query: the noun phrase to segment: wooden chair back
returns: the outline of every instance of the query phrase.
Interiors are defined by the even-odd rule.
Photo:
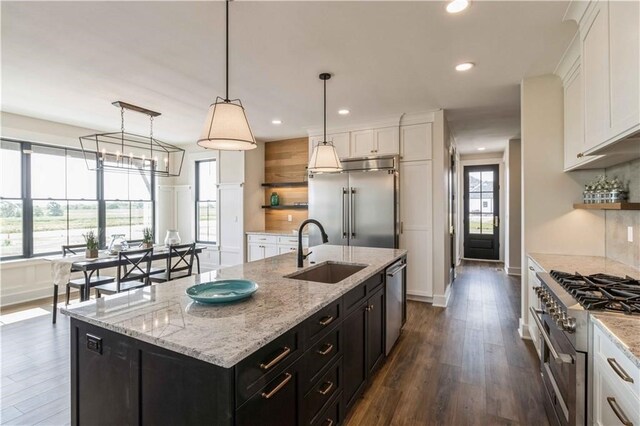
[[[167,259],[167,279],[168,281],[172,280],[171,276],[184,271],[187,271],[187,276],[192,274],[195,251],[195,242],[189,244],[173,245],[169,246],[169,256]]]
[[[143,280],[146,285],[150,284],[149,279],[153,252],[153,248],[144,249],[121,251],[118,254],[118,267],[116,283],[118,292],[121,292],[121,283],[132,281]]]

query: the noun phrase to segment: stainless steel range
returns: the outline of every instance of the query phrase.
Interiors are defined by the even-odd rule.
[[[556,271],[537,274],[543,285],[534,289],[541,301],[542,310],[530,309],[542,338],[542,359],[541,370],[545,391],[545,406],[550,423],[560,425],[586,425],[589,418],[587,403],[587,389],[588,377],[587,356],[589,345],[588,321],[589,311],[607,311],[640,316],[640,281],[627,277],[619,277],[603,274],[598,274],[586,276]]]

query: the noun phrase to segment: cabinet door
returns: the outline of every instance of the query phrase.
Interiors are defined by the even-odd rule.
[[[374,141],[373,136],[374,138],[373,130],[362,130],[360,131],[356,131],[351,133],[351,149],[350,156],[355,157],[370,156],[371,154],[375,154]]]
[[[604,368],[607,368],[596,361],[594,367],[593,394],[592,396],[594,424],[600,426],[606,426],[630,424],[635,425],[640,422],[640,403],[631,393],[627,392],[621,391],[620,386],[616,385],[615,378]],[[624,419],[626,423],[621,422]]]
[[[277,245],[264,244],[266,245],[263,245],[264,254],[264,258],[266,258],[278,255],[279,253],[277,246]]]
[[[584,106],[585,136],[586,150],[591,148],[606,140],[610,125],[609,109],[610,111],[609,90],[610,79],[609,70],[609,41],[607,7],[607,2],[601,1],[595,4],[592,14],[583,34],[582,72],[584,87]]]
[[[274,379],[252,397],[241,407],[236,411],[236,424],[240,426],[258,424],[268,426],[285,426],[289,425],[293,426],[298,424],[299,411],[297,402],[300,389],[299,382],[299,373],[293,369],[285,369],[285,371]]]
[[[366,322],[367,312],[365,308],[367,305],[367,301],[363,301],[343,322],[344,344],[343,360],[344,372],[343,392],[344,402],[348,409],[356,400],[362,390],[367,376],[366,357]]]
[[[374,372],[383,360],[385,356],[385,338],[384,334],[385,324],[385,298],[384,287],[382,287],[377,291],[368,299],[367,312],[367,369],[368,375]]]
[[[424,123],[415,125],[401,126],[400,131],[400,153],[402,161],[406,161],[427,160],[432,158],[432,123]]]
[[[640,1],[609,1],[609,35],[610,39],[609,52],[611,79],[611,130],[610,137],[614,137],[626,131],[640,123],[640,76]]]
[[[249,249],[248,252],[248,260],[249,262],[262,259],[265,257],[264,248],[263,250],[263,245],[254,243],[249,243],[251,244],[248,244]]]
[[[528,308],[532,306],[535,309],[540,309],[540,302],[537,295],[533,289],[541,285],[540,280],[536,277],[536,272],[539,272],[536,266],[529,260],[527,273],[528,275],[528,289],[527,293],[528,301],[528,307],[527,309],[529,333],[539,357],[541,357],[541,336],[532,315],[529,311]]]
[[[581,72],[579,66],[565,83],[564,93],[564,167],[567,169],[574,167],[584,161],[582,154],[584,147],[583,92]]]
[[[399,129],[396,127],[390,127],[388,128],[374,129],[374,146],[375,154],[380,155],[395,155],[399,154]]]
[[[334,145],[339,158],[348,158],[350,154],[350,136],[348,132],[343,133],[338,133],[327,136]]]
[[[428,230],[408,230],[404,229],[400,236],[400,248],[408,250],[407,257],[407,264],[406,291],[408,295],[421,298],[429,298],[433,296],[433,292],[432,275],[433,271],[432,264],[432,243],[431,232]]]

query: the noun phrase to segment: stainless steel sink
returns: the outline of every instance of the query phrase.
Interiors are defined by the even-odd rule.
[[[316,266],[285,276],[285,278],[324,283],[331,284],[337,283],[345,279],[363,269],[368,265],[339,263],[333,262],[325,262]]]

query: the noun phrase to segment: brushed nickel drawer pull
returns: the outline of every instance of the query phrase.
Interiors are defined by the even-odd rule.
[[[333,422],[334,423],[332,419],[328,418],[325,421],[325,426],[333,426]]]
[[[273,367],[279,363],[282,360],[291,352],[290,348],[286,346],[282,348],[282,352],[270,361],[267,363],[262,363],[260,364],[260,368],[265,371]]]
[[[279,391],[291,380],[292,376],[290,373],[285,373],[285,378],[275,387],[269,392],[262,392],[261,396],[265,399],[269,399],[271,398]]]
[[[626,415],[621,408],[614,397],[607,397],[607,401],[609,404],[611,408],[623,425],[628,426],[633,426],[633,423],[628,419]]]
[[[325,316],[327,317],[323,317],[319,322],[320,325],[325,326],[331,323],[334,319],[334,317],[332,316]]]
[[[318,389],[318,393],[319,393],[322,395],[327,395],[332,389],[334,385],[334,383],[329,381],[324,383],[324,389]]]
[[[325,355],[326,355],[332,351],[334,346],[332,346],[334,345],[329,343],[325,345],[325,349],[321,350],[318,350],[317,353],[324,356]]]
[[[634,381],[619,364],[615,358],[607,358],[607,361],[611,367],[615,372],[621,379],[630,383],[634,383]]]

